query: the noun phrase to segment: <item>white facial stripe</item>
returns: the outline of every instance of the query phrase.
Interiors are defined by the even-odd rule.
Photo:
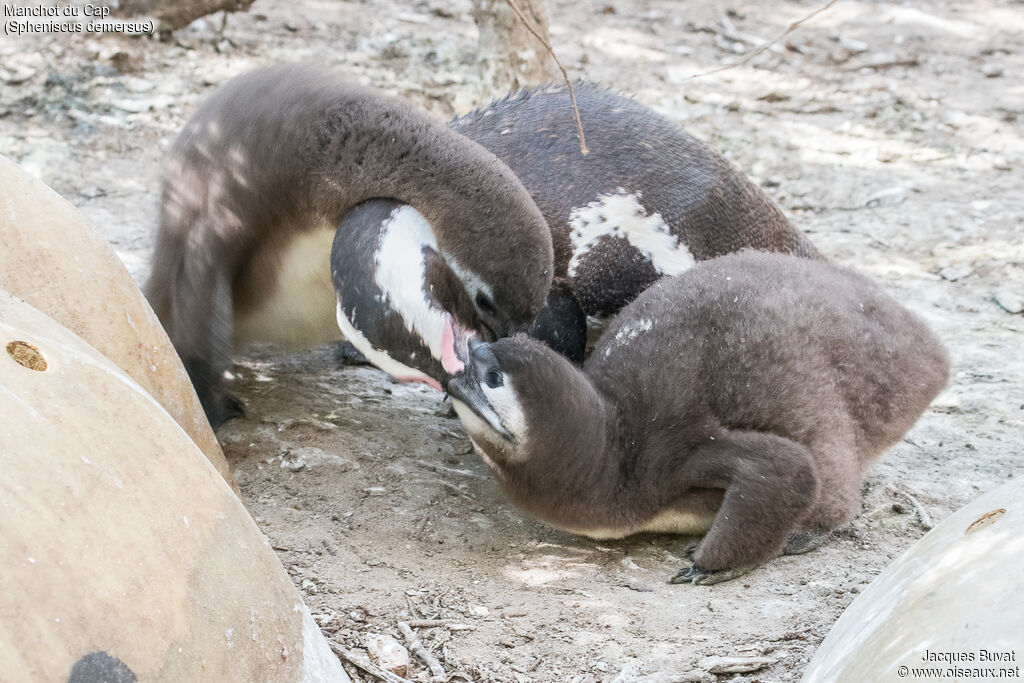
[[[498,387],[492,388],[481,382],[480,387],[491,406],[493,407],[506,431],[512,435],[520,446],[525,445],[528,430],[525,416],[508,375],[504,374],[504,384]]]
[[[475,440],[480,440],[501,445],[502,439],[488,422],[462,401],[452,397],[452,404],[462,424],[471,437],[477,450],[482,453],[482,449],[476,446]],[[493,419],[495,423],[500,424],[500,418],[493,412],[482,406],[482,412],[489,413],[486,419]],[[489,458],[483,456],[486,462],[493,468],[494,464]]]
[[[625,192],[622,187],[616,193],[602,195],[586,206],[572,209],[569,221],[573,251],[568,270],[570,277],[575,277],[581,259],[601,237],[607,235],[624,238],[635,248],[650,259],[655,269],[659,274],[672,276],[677,275],[693,267],[695,260],[685,244],[680,243],[677,237],[671,234],[667,225],[659,213],[649,215],[636,196]]]
[[[383,292],[384,302],[401,316],[407,329],[421,338],[429,348],[433,357],[440,360],[442,356],[442,340],[445,322],[444,312],[432,304],[424,291],[425,273],[424,246],[437,250],[436,239],[429,223],[413,207],[401,206],[394,210],[382,227],[375,259],[376,266],[374,280]]]
[[[351,323],[345,315],[340,301],[337,303],[337,324],[345,338],[357,348],[373,365],[399,380],[422,382],[440,390],[440,386],[437,381],[421,371],[405,365],[391,357],[388,353],[374,348],[370,342]]]

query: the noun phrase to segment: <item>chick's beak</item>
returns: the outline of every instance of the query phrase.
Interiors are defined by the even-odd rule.
[[[456,411],[460,412],[458,403],[473,413],[484,422],[501,438],[510,441],[515,441],[513,437],[504,426],[499,416],[483,391],[481,384],[481,367],[485,368],[494,363],[494,356],[489,347],[490,345],[475,339],[467,342],[468,357],[461,371],[449,377],[444,388],[456,403]]]

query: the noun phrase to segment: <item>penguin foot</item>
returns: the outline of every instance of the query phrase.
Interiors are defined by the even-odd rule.
[[[348,341],[341,341],[335,348],[335,358],[338,363],[343,366],[367,366],[372,365],[365,356]]]
[[[244,404],[235,395],[222,390],[216,401],[216,409],[213,411],[207,411],[207,417],[213,429],[216,430],[225,423],[236,418],[245,418],[245,413]]]
[[[238,397],[230,393],[224,393],[224,407],[225,421],[236,418],[244,417],[246,416],[244,405]]]
[[[783,554],[788,555],[795,555],[807,553],[820,547],[828,538],[831,532],[827,530],[819,528],[814,528],[810,529],[805,529],[794,532],[789,538],[783,550]]]
[[[705,569],[696,564],[681,569],[669,580],[669,584],[678,584],[689,583],[695,585],[712,585],[733,579],[746,574],[753,570],[757,565],[719,570],[711,570]]]

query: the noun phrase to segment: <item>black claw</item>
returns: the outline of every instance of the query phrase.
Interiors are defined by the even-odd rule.
[[[719,570],[709,570],[695,564],[678,571],[668,582],[674,584],[685,583],[708,586],[731,580],[746,574],[758,565],[750,565]]]
[[[235,395],[228,393],[224,393],[224,401],[225,421],[232,419],[245,417],[245,411],[244,404]]]
[[[209,422],[212,428],[216,430],[226,422],[233,419],[245,417],[245,411],[243,403],[236,397],[232,394],[227,392],[222,392],[217,394],[210,400],[203,404]]]
[[[695,585],[702,583],[704,579],[714,574],[714,571],[704,569],[695,564],[679,570],[669,581],[670,584],[692,583]]]
[[[680,584],[689,583],[692,581],[691,568],[685,568],[679,570],[669,581],[670,584]]]
[[[367,366],[372,365],[365,356],[348,341],[344,341],[339,343],[335,349],[335,359],[343,366]]]

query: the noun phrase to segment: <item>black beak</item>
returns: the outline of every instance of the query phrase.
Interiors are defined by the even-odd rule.
[[[486,373],[488,368],[497,366],[497,361],[488,343],[473,339],[469,344],[469,359],[466,363],[464,370],[448,379],[445,389],[455,402],[457,401],[470,410],[497,434],[507,441],[514,441],[513,435],[509,433],[502,423],[501,419],[485,395],[481,386],[481,379]]]

